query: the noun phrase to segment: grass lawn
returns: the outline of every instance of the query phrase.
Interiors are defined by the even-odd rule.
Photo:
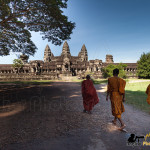
[[[144,81],[146,82],[141,82],[131,83],[127,82],[126,87],[126,103],[129,104],[130,104],[146,112],[150,112],[150,105],[148,105],[147,100],[146,102],[147,96],[145,92],[147,87],[150,83],[150,81]]]
[[[93,83],[96,84],[107,83],[107,79],[97,79],[93,80]]]

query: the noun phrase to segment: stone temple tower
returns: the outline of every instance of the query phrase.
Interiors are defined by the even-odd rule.
[[[47,45],[44,52],[44,62],[50,62],[54,56],[52,52],[51,51],[50,47]]]
[[[109,63],[114,63],[113,58],[113,56],[112,55],[108,55],[107,53],[106,57],[106,61],[104,62]]]
[[[70,55],[71,57],[70,50],[69,46],[66,40],[63,45],[63,47],[61,55],[65,55],[66,56]]]
[[[81,50],[78,55],[78,57],[79,57],[81,61],[88,61],[88,57],[87,50],[85,46],[85,44],[84,44],[81,49]]]

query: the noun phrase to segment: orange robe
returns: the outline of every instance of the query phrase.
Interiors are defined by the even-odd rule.
[[[125,80],[122,79],[118,77],[111,77],[108,79],[108,83],[107,92],[111,93],[110,94],[111,106],[112,111],[112,115],[118,118],[121,118],[121,115],[125,110],[122,99],[123,98],[122,94],[125,93],[125,87],[126,83]]]
[[[82,90],[83,104],[85,110],[90,111],[91,111],[95,104],[96,105],[99,101],[98,97],[96,91],[96,90],[94,86],[92,81],[90,80],[84,80],[82,83]]]
[[[150,104],[150,83],[147,88],[146,93],[148,95],[147,99],[147,103]]]

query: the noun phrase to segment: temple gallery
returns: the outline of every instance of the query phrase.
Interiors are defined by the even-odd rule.
[[[85,45],[83,45],[77,56],[73,56],[71,55],[69,46],[66,40],[63,45],[62,51],[60,55],[61,56],[54,56],[49,46],[47,45],[44,52],[44,60],[32,60],[28,62],[28,56],[24,55],[21,55],[20,58],[21,59],[23,63],[23,67],[18,70],[11,65],[13,64],[0,64],[0,79],[13,79],[17,78],[24,79],[60,79],[67,76],[68,77],[76,76],[79,77],[84,77],[86,74],[91,73],[94,78],[102,78],[102,68],[103,68],[110,64],[114,64],[116,65],[120,63],[115,63],[113,60],[113,56],[107,54],[106,57],[105,62],[99,59],[92,60],[88,60],[88,53],[87,49]],[[136,78],[137,67],[137,63],[124,63],[126,62],[122,63],[127,65],[128,66],[124,69],[127,71],[127,76],[129,77]]]

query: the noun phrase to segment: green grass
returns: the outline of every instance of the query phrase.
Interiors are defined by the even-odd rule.
[[[98,84],[107,83],[107,79],[94,79],[93,82],[94,84]]]
[[[150,82],[146,81],[145,82],[141,82],[131,83],[127,82],[125,90],[126,90],[126,103],[129,104],[130,104],[136,107],[137,108],[142,110],[146,112],[150,112],[150,105],[148,105],[146,100],[147,98],[147,96],[145,92],[147,87],[150,83]]]

